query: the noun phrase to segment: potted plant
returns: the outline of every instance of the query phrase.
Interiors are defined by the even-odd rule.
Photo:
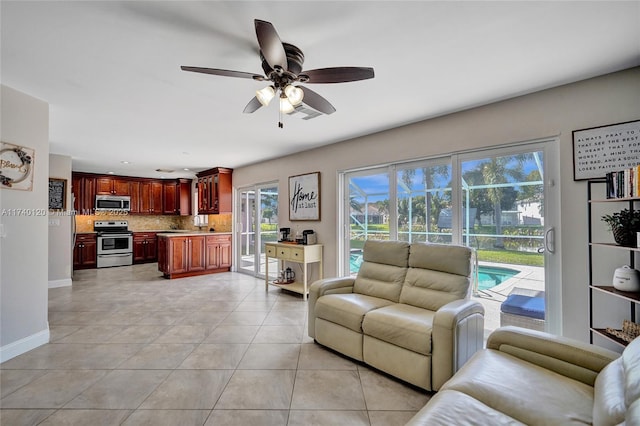
[[[611,214],[603,215],[601,219],[606,222],[609,228],[612,232],[616,243],[623,246],[636,246],[636,233],[640,231],[640,210],[634,210],[624,209],[618,212]]]

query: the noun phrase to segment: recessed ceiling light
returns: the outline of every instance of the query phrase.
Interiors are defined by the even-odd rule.
[[[122,164],[131,164],[131,162],[127,161],[121,161]]]
[[[183,168],[184,171],[190,171],[190,169],[188,168]]]
[[[112,171],[108,171],[107,174],[114,174],[114,172]]]

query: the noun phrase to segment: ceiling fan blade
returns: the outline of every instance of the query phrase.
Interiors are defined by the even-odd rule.
[[[259,109],[262,105],[256,97],[254,97],[246,106],[244,110],[243,109],[243,113],[252,113]]]
[[[254,21],[258,43],[261,51],[268,64],[275,70],[277,66],[286,71],[288,69],[286,53],[282,43],[273,25],[266,21],[255,19]]]
[[[374,69],[370,67],[334,67],[332,68],[328,68],[316,69],[302,72],[301,75],[306,75],[309,79],[305,83],[336,83],[356,81],[374,78]]]
[[[302,102],[319,111],[327,115],[331,114],[337,110],[323,97],[317,93],[305,87],[298,85],[296,86],[303,90],[304,94],[303,100]]]
[[[187,71],[201,73],[216,75],[230,77],[245,78],[259,80],[265,80],[264,76],[253,73],[220,69],[198,67],[186,66],[181,66],[182,71]]]

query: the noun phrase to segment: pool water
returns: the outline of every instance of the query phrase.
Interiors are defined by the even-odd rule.
[[[493,267],[480,265],[478,268],[478,290],[486,290],[496,286],[511,278],[521,271],[518,270],[500,267]]]
[[[486,266],[480,265],[478,268],[478,290],[486,290],[501,284],[510,278],[511,278],[520,272],[519,270],[509,268]],[[356,274],[359,269],[362,262],[362,252],[355,252],[350,254],[350,270],[352,274]]]

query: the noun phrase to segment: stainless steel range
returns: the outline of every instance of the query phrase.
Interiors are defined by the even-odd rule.
[[[133,233],[128,230],[128,221],[94,221],[94,229],[97,233],[97,268],[131,265],[133,264]]]

